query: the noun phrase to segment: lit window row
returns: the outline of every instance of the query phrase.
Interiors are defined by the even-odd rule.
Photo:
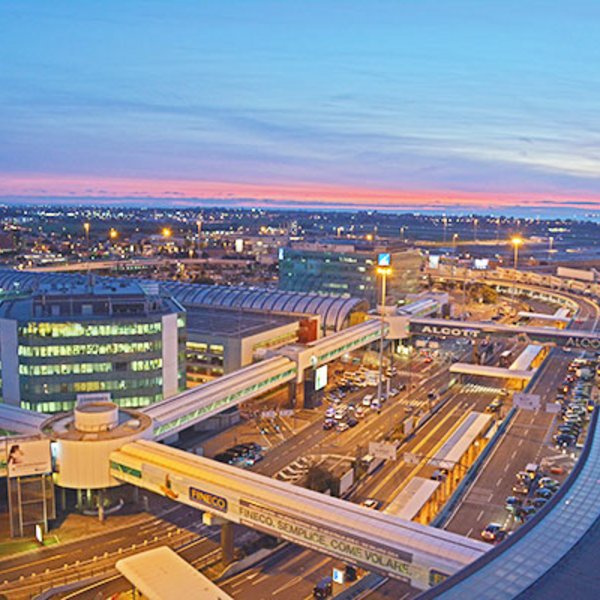
[[[112,362],[106,363],[87,363],[65,364],[35,365],[19,365],[19,374],[27,376],[45,376],[62,375],[85,374],[102,373],[111,372],[113,368]]]
[[[131,362],[131,371],[143,371],[154,370],[162,368],[162,358],[155,358],[157,359],[136,360]]]
[[[99,344],[84,344],[41,346],[34,346],[20,345],[18,355],[28,357],[45,357],[68,356],[115,354],[142,353],[161,350],[162,345],[161,341],[156,340],[154,341],[121,343]]]
[[[37,322],[31,322],[26,325],[19,328],[19,334],[23,336],[33,336],[62,338],[67,337],[103,337],[125,335],[148,335],[161,333],[162,323],[160,321],[152,323],[125,323],[115,324],[107,323],[103,324],[63,323]]]
[[[94,392],[119,391],[158,386],[162,386],[162,377],[153,377],[130,380],[86,381],[66,383],[45,383],[28,385],[24,391],[25,394],[46,395],[64,393],[77,393]]]

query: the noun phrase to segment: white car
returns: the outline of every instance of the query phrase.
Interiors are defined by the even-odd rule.
[[[371,403],[374,397],[373,394],[368,394],[364,396],[362,401],[362,405],[366,407],[370,407],[371,405]]]

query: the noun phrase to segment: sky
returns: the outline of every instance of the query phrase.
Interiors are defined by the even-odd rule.
[[[389,209],[508,211],[523,209],[570,212],[600,210],[600,0],[376,0],[362,1],[164,0],[123,1],[1,0],[0,11],[0,201],[58,201],[190,205],[206,200],[217,204],[304,207],[379,207]]]

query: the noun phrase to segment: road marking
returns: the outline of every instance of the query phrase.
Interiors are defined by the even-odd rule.
[[[476,520],[479,521],[480,521],[484,514],[484,510],[481,510]]]
[[[510,463],[506,463],[504,469],[505,474],[508,470],[510,466]]]
[[[514,459],[516,455],[517,451],[515,450],[514,450],[511,455],[511,459]]]
[[[470,528],[466,535],[466,537],[469,537],[473,531],[473,528]]]
[[[258,584],[265,580],[265,579],[269,578],[269,576],[268,574],[264,574],[259,578],[254,581],[253,582],[252,584],[253,586]]]
[[[496,483],[496,487],[499,487],[501,485],[502,479],[501,477]]]
[[[455,405],[448,413],[429,433],[426,437],[422,439],[420,443],[415,446],[411,451],[413,453],[420,449],[443,425],[459,408]],[[401,459],[392,471],[372,490],[371,495],[376,496],[378,492],[382,490],[397,473],[406,463]],[[420,469],[422,466],[423,459],[422,458],[413,471]],[[409,480],[408,476],[405,481]]]
[[[520,439],[518,443],[518,446],[522,446],[524,440],[522,439]]]

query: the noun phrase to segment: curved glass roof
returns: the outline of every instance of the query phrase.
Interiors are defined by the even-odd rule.
[[[290,312],[320,315],[323,328],[338,331],[344,327],[350,314],[354,311],[367,309],[367,301],[357,298],[273,289],[236,286],[193,284],[160,281],[161,288],[170,294],[183,305],[205,305],[219,307],[233,307],[281,312]],[[28,272],[5,269],[0,269],[0,287],[7,289],[17,284],[21,287],[34,287],[40,283],[58,284],[76,280],[83,283],[88,276],[82,274],[41,272]],[[142,283],[156,280],[134,279],[135,282]],[[97,279],[116,279],[101,277]]]

